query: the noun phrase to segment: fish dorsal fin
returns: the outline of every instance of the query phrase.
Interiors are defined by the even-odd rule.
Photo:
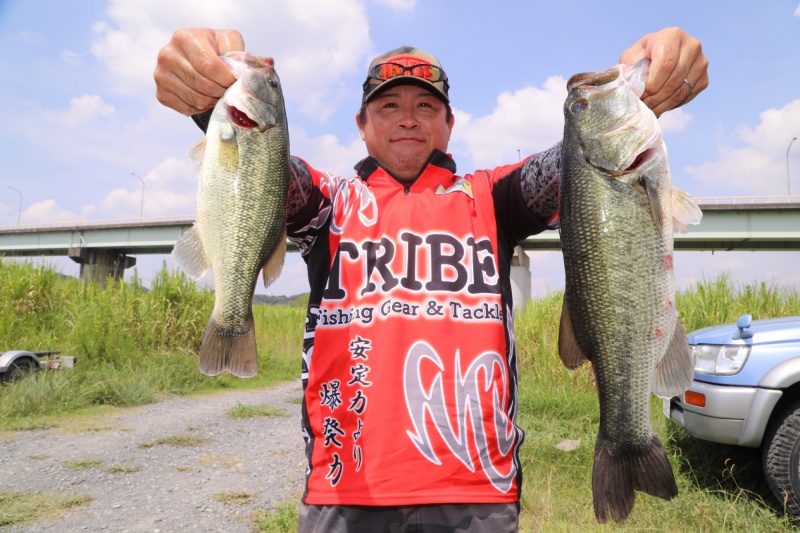
[[[271,252],[262,268],[262,272],[265,288],[268,287],[277,280],[280,275],[284,264],[286,252],[286,231],[285,228],[280,238]]]
[[[195,280],[199,280],[206,272],[210,267],[210,263],[205,253],[202,242],[200,238],[200,232],[197,222],[188,231],[179,238],[174,247],[171,255],[187,276]]]
[[[558,342],[559,355],[562,362],[569,370],[574,371],[588,360],[586,356],[579,346],[575,337],[571,319],[568,309],[566,294],[563,300]]]
[[[696,225],[700,223],[702,219],[702,211],[690,194],[682,190],[672,187],[672,209],[674,233],[686,233],[688,224]]]
[[[661,398],[670,398],[684,392],[691,385],[694,373],[694,366],[690,350],[682,324],[676,320],[676,326],[666,353],[656,367],[653,375],[652,392]]]

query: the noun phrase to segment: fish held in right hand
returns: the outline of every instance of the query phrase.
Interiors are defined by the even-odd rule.
[[[205,137],[193,147],[189,156],[200,163],[196,223],[176,244],[172,255],[188,276],[198,280],[210,268],[214,276],[215,302],[200,349],[199,366],[203,374],[216,375],[226,370],[239,377],[252,377],[257,372],[257,355],[252,308],[252,298],[259,272],[263,270],[264,284],[268,287],[280,275],[286,252],[286,205],[289,171],[289,141],[284,102],[280,82],[271,59],[264,59],[247,52],[230,52],[221,56],[237,80],[225,93],[214,108]]]

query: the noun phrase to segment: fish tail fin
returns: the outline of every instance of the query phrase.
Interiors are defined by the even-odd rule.
[[[657,436],[653,435],[647,444],[635,451],[614,452],[608,440],[598,437],[596,448],[592,483],[595,515],[598,523],[606,523],[610,517],[617,523],[623,523],[633,509],[636,490],[667,500],[674,498],[678,491],[672,470],[663,447]]]
[[[257,370],[257,351],[255,337],[254,319],[251,313],[245,320],[245,332],[232,334],[219,326],[213,316],[209,320],[200,350],[199,365],[201,373],[211,376],[215,376],[226,370],[237,377],[246,378],[254,376]]]

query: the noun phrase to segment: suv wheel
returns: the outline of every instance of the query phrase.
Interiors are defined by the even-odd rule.
[[[787,512],[796,517],[800,517],[800,402],[796,402],[787,409],[771,423],[765,435],[763,446],[763,462],[766,478],[773,492],[780,502],[784,503]]]

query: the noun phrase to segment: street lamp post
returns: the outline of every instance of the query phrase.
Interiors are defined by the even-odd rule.
[[[18,213],[18,220],[17,224],[19,225],[20,223],[21,213],[21,209],[23,200],[23,196],[21,192],[18,190],[10,186],[8,186],[8,188],[13,190],[19,194],[20,198]]]
[[[145,183],[143,179],[135,173],[130,173],[139,179],[141,181],[142,185],[141,205],[140,210],[140,218],[142,218],[143,212],[143,205],[145,189]]]
[[[789,162],[789,151],[793,142],[798,139],[795,136],[790,142],[788,147],[787,150],[786,156],[787,176],[787,195],[791,197],[790,186]]]

